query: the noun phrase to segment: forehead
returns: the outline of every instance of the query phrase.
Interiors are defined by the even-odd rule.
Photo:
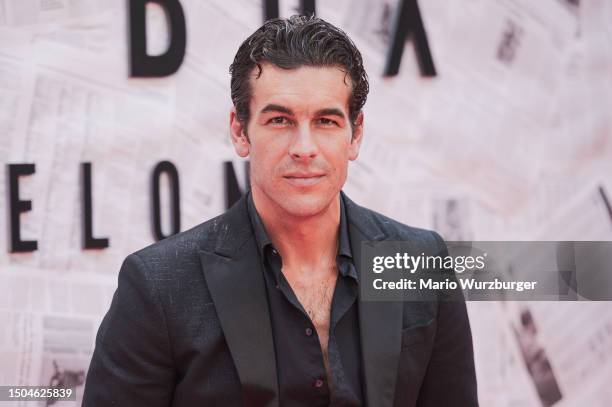
[[[339,67],[317,67],[303,66],[292,69],[283,69],[269,63],[263,63],[261,75],[257,77],[259,71],[256,67],[250,74],[251,96],[251,106],[256,108],[272,103],[283,105],[297,110],[304,109],[335,108],[348,110],[348,104],[352,86],[350,77]]]

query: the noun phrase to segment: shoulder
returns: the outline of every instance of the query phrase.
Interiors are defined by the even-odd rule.
[[[218,231],[218,227],[223,215],[220,215],[197,225],[188,230],[176,234],[138,250],[134,254],[144,259],[161,256],[166,258],[170,258],[193,251],[206,250],[213,242],[210,238]]]
[[[148,277],[155,279],[164,278],[164,276],[175,278],[183,274],[200,270],[200,260],[199,256],[201,251],[212,251],[217,240],[224,213],[189,229],[149,245],[129,255],[128,259],[132,258],[138,263]]]
[[[420,248],[440,253],[446,251],[446,245],[442,237],[435,231],[407,225],[373,210],[359,205],[352,201],[348,197],[344,196],[347,212],[353,215],[349,217],[349,223],[353,226],[359,228],[366,235],[371,234],[370,230],[378,229],[384,236],[385,240],[405,242],[416,248]]]
[[[201,270],[200,252],[216,252],[224,255],[228,247],[233,248],[238,247],[240,243],[245,241],[252,233],[246,207],[246,200],[244,196],[225,212],[186,231],[177,234],[155,243],[135,252],[131,256],[138,257],[149,274],[153,274],[157,278],[179,278],[186,274],[192,274],[196,269],[199,275]]]

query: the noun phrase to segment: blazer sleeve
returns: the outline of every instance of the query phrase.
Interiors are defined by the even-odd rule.
[[[149,274],[144,263],[135,253],[126,258],[119,273],[118,286],[109,309],[98,330],[95,347],[86,380],[82,406],[89,407],[123,406],[130,407],[165,407],[171,405],[174,382],[174,374],[172,352],[164,314],[154,282]]]
[[[441,406],[478,407],[477,387],[471,331],[465,302],[461,290],[439,292],[437,328],[431,357],[420,392],[417,403],[417,407],[437,407]],[[448,255],[448,249],[443,240],[437,233],[433,232],[439,247],[439,253],[443,257]],[[446,270],[451,273],[451,278],[456,279],[454,271]]]

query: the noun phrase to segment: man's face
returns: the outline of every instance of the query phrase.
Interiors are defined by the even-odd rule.
[[[287,70],[264,62],[261,74],[257,79],[257,68],[252,71],[250,79],[251,88],[250,119],[247,127],[248,141],[234,111],[229,115],[233,143],[238,154],[243,157],[250,156],[250,172],[252,191],[264,205],[294,216],[306,217],[318,214],[327,208],[337,196],[346,179],[348,162],[357,158],[362,136],[362,115],[358,117],[354,132],[351,127],[348,104],[352,85],[348,75],[345,84],[345,73],[338,67],[303,67]]]

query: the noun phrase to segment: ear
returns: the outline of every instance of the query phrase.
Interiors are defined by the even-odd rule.
[[[355,121],[355,125],[353,127],[353,132],[349,148],[349,157],[348,155],[349,160],[354,161],[358,157],[361,144],[363,137],[363,123],[364,117],[363,112],[360,112],[357,117]]]
[[[250,151],[250,144],[248,138],[246,134],[246,130],[242,124],[238,119],[235,107],[232,107],[230,114],[230,132],[231,140],[236,152],[239,156],[244,158],[248,156]]]

